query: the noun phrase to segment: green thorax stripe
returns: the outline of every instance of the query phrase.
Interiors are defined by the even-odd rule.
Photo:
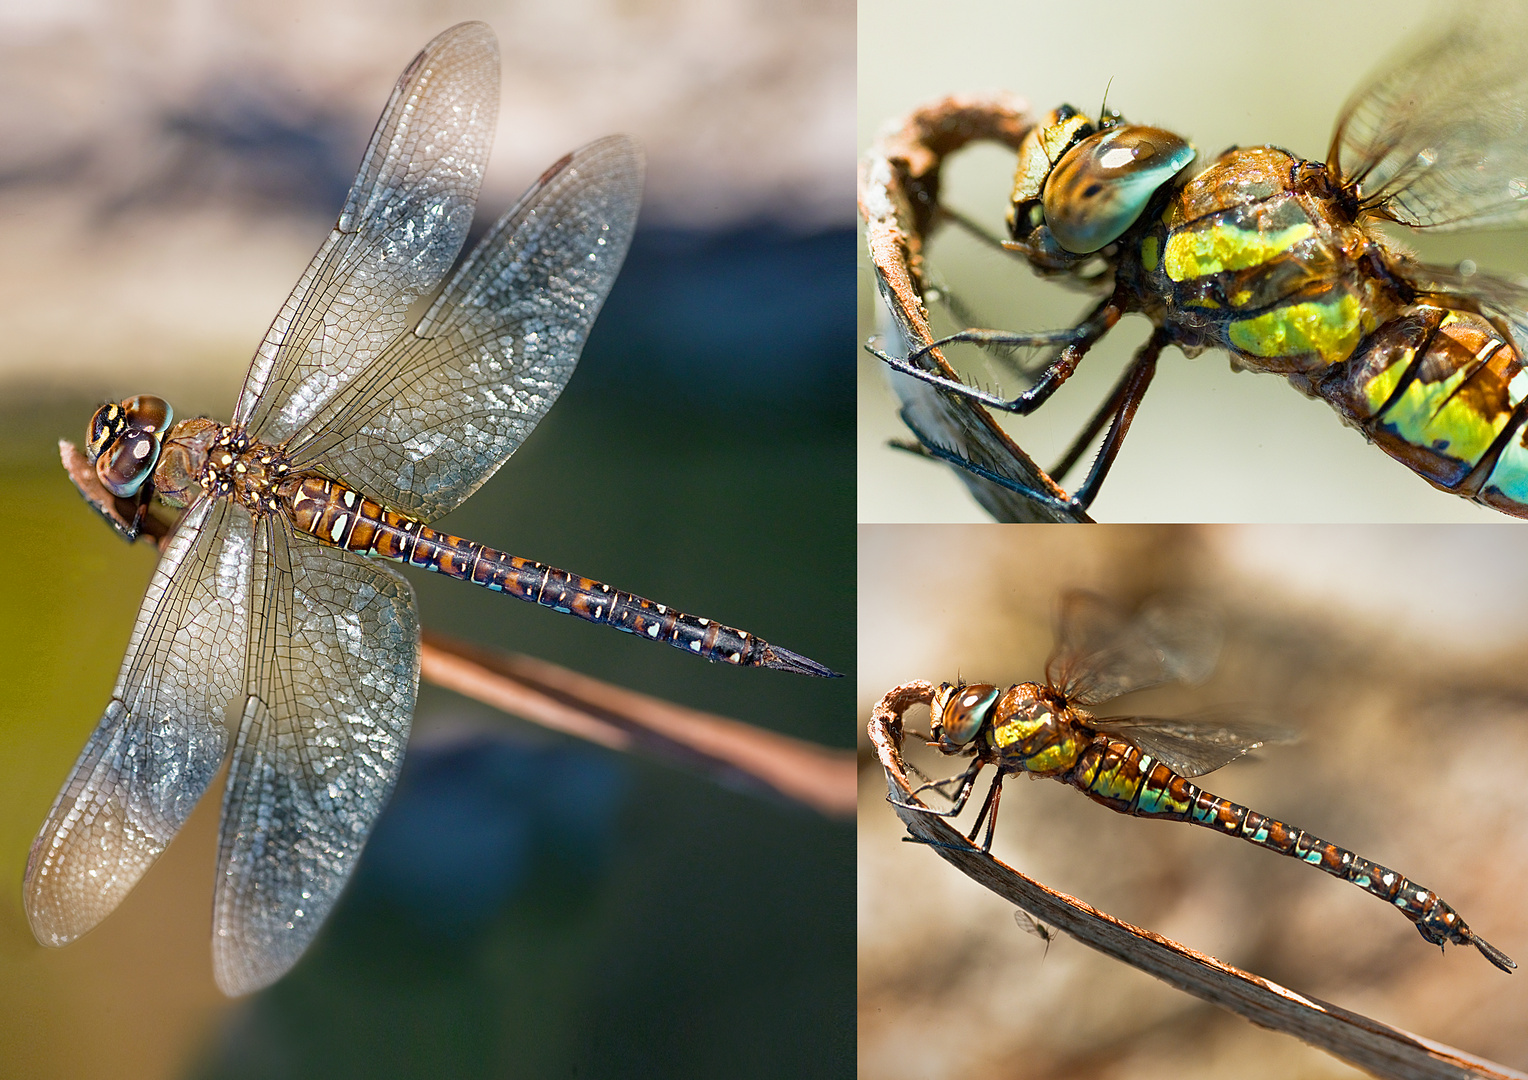
[[[1168,238],[1163,256],[1163,266],[1168,278],[1177,282],[1228,271],[1241,270],[1264,264],[1314,234],[1314,228],[1308,221],[1270,232],[1246,229],[1225,223],[1174,231]]]

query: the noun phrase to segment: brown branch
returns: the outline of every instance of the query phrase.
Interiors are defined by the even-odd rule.
[[[720,784],[788,798],[833,817],[848,817],[854,812],[856,767],[853,751],[831,749],[712,714],[700,712],[612,685],[535,658],[485,650],[426,631],[422,657],[421,675],[430,681],[535,723],[622,751],[632,751],[706,775]]]
[[[1154,933],[1135,927],[1026,877],[975,846],[944,819],[898,803],[922,804],[914,795],[901,758],[902,715],[910,706],[930,703],[935,689],[930,682],[919,681],[895,687],[874,707],[868,733],[887,778],[889,800],[911,836],[923,842],[961,872],[1051,927],[1067,932],[1081,942],[1199,998],[1232,1011],[1264,1027],[1288,1033],[1376,1075],[1407,1080],[1475,1078],[1525,1080],[1525,1074],[1383,1024],[1348,1010],[1302,995]]]
[[[618,750],[634,751],[702,774],[719,783],[797,801],[831,817],[849,817],[855,806],[855,763],[853,750],[835,750],[626,690],[533,658],[478,648],[426,631],[421,651],[422,678],[529,721]],[[88,503],[120,528],[127,528],[133,505],[102,488],[94,469],[70,442],[59,442],[63,466]],[[163,548],[174,524],[152,516],[144,521],[143,537]]]
[[[884,134],[861,162],[859,173],[859,209],[867,225],[867,241],[883,304],[882,314],[891,321],[884,329],[890,351],[909,355],[934,340],[923,300],[922,256],[926,235],[941,222],[938,197],[942,159],[973,141],[993,140],[1015,149],[1031,125],[1027,103],[1011,94],[952,96],[913,111],[900,126]],[[970,400],[907,377],[892,381],[903,406],[901,415],[923,446],[954,451],[983,468],[1062,501],[1067,494],[1000,428],[986,408]],[[1018,522],[1072,522],[1089,520],[1085,514],[1026,496],[958,467],[956,472],[981,505],[998,520]],[[958,377],[937,348],[923,355],[922,366],[950,378]]]

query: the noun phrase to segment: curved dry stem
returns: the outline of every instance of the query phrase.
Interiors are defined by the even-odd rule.
[[[421,674],[426,680],[544,726],[622,751],[636,752],[704,775],[722,784],[797,801],[831,817],[848,818],[855,808],[855,760],[853,751],[832,749],[621,688],[535,658],[481,649],[426,631],[423,644]]]
[[[976,847],[944,819],[898,803],[924,804],[913,795],[901,754],[902,714],[913,705],[930,703],[934,684],[919,680],[892,688],[874,708],[868,734],[887,778],[888,800],[909,832],[957,869],[1045,924],[1188,993],[1232,1011],[1264,1027],[1291,1034],[1358,1067],[1387,1078],[1482,1078],[1523,1080],[1525,1074],[1305,996],[1154,933],[1135,927],[1026,877]]]
[[[853,750],[835,750],[626,690],[533,658],[474,647],[427,631],[421,649],[421,678],[522,718],[617,750],[635,752],[693,771],[724,785],[802,803],[830,817],[848,818],[854,811],[856,766]],[[60,440],[61,460],[72,481],[92,507],[120,528],[127,528],[131,504],[112,495],[101,485],[95,471],[72,443]],[[142,537],[163,548],[174,523],[153,517],[144,520]]]
[[[867,226],[867,241],[882,303],[878,321],[889,352],[906,356],[933,341],[923,297],[922,256],[925,237],[939,222],[939,173],[943,158],[975,140],[993,140],[1015,149],[1031,125],[1025,100],[1006,94],[947,97],[914,111],[899,126],[884,133],[861,162],[858,185],[859,208]],[[924,448],[954,452],[982,468],[1051,497],[1054,502],[1037,500],[960,468],[955,471],[985,510],[1001,522],[1072,522],[1089,520],[1087,516],[1064,505],[1067,495],[998,425],[986,408],[972,401],[901,374],[891,380],[902,404],[902,417]],[[937,348],[923,355],[922,366],[953,379],[957,377]]]

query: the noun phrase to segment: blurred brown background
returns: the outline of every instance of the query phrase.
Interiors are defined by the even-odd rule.
[[[66,950],[35,944],[19,904],[27,847],[108,697],[155,557],[117,541],[83,504],[58,466],[57,439],[79,440],[95,405],[141,391],[166,395],[180,415],[228,416],[254,346],[330,226],[396,76],[430,37],[459,20],[486,19],[504,56],[500,127],[478,213],[480,231],[562,153],[608,132],[630,132],[646,146],[649,184],[635,244],[567,393],[513,460],[444,525],[464,535],[749,629],[845,671],[852,662],[852,389],[843,357],[852,269],[852,4],[615,0],[576,2],[56,3],[0,6],[0,499],[13,520],[0,579],[0,970],[0,1076],[114,1077],[692,1075],[848,1074],[852,1053],[851,826],[543,733],[426,686],[404,775],[353,883],[312,953],[269,993],[231,1003],[211,983],[210,912],[219,796],[212,795],[118,913]],[[849,745],[852,687],[710,664],[428,574],[416,579],[424,626],[487,646],[523,651],[658,696],[829,744]]]
[[[1103,99],[1132,121],[1176,130],[1209,157],[1232,145],[1272,144],[1324,161],[1334,121],[1350,93],[1399,41],[1447,14],[1423,0],[1334,4],[1318,0],[1289,0],[1275,7],[1236,0],[1172,0],[1151,4],[982,0],[935,8],[912,0],[865,0],[860,6],[857,145],[863,152],[883,126],[922,104],[952,93],[1005,90],[1024,97],[1039,115],[1066,102],[1095,116]],[[1327,404],[1306,399],[1277,376],[1231,372],[1225,353],[1212,350],[1191,361],[1169,348],[1092,512],[1098,521],[1480,521],[1500,516],[1438,492],[1344,426]],[[859,353],[859,521],[987,521],[948,469],[888,448],[887,440],[907,437],[879,362]],[[1054,282],[1042,282],[1020,261],[978,243],[959,229],[937,233],[928,257],[936,278],[966,304],[976,324],[1026,332],[1070,326],[1093,301]],[[1076,375],[1035,416],[999,420],[1043,468],[1052,465],[1112,387],[1130,356],[1147,337],[1144,318],[1127,317],[1080,366]],[[1000,233],[1013,174],[1013,155],[990,145],[964,150],[943,171],[944,202]],[[1528,272],[1523,231],[1420,237],[1400,231],[1427,259],[1451,265],[1468,256],[1483,269],[1510,275]],[[950,360],[975,383],[1013,395],[1024,383],[1000,364],[967,347],[951,352]],[[858,316],[861,342],[874,333],[873,277],[861,248]],[[941,314],[935,330],[945,334],[959,327]],[[1079,484],[1092,454],[1065,484]]]
[[[1132,606],[1156,592],[1191,593],[1217,604],[1227,623],[1217,674],[1204,687],[1151,690],[1099,708],[1099,714],[1176,715],[1209,706],[1246,703],[1301,732],[1298,744],[1266,748],[1196,781],[1206,789],[1292,823],[1435,888],[1479,933],[1522,964],[1528,956],[1528,927],[1521,887],[1528,873],[1528,796],[1520,779],[1528,765],[1528,575],[1508,531],[1437,527],[1068,527],[1067,526],[861,526],[859,715],[893,685],[914,679],[1013,682],[1043,679],[1054,601],[1064,588],[1085,587]],[[1047,945],[1016,927],[1012,908],[918,845],[902,843],[880,766],[862,752],[859,829],[859,1041],[861,1075],[880,1077],[1340,1077],[1364,1075],[1293,1038],[1263,1030],[1062,937]],[[1498,971],[1473,949],[1429,947],[1408,921],[1353,885],[1264,850],[1187,825],[1118,816],[1060,783],[1009,779],[992,852],[1018,870],[1114,915],[1306,994],[1521,1070],[1528,1067],[1528,981]],[[959,772],[959,759],[914,758],[935,777]],[[908,723],[927,731],[927,711],[916,709]]]

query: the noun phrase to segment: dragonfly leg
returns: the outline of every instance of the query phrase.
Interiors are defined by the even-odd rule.
[[[1072,469],[1093,438],[1108,424],[1108,431],[1087,476],[1070,497],[1065,500],[988,469],[953,451],[926,440],[919,444],[892,443],[897,448],[947,462],[1045,505],[1076,512],[1085,512],[1097,494],[1120,449],[1138,408],[1154,376],[1160,353],[1169,341],[1167,335],[1158,329],[1142,347],[1108,398],[1075,439],[1061,460],[1048,474],[1059,479]],[[913,431],[918,431],[903,410],[903,419]]]
[[[889,444],[898,449],[932,459],[946,462],[1017,493],[1035,502],[1066,512],[1080,512],[1084,508],[1073,499],[1060,499],[1050,492],[1031,487],[1018,480],[986,468],[955,451],[940,446],[933,442],[907,443],[894,441]],[[904,412],[903,419],[914,432],[919,431]]]
[[[1090,506],[1116,457],[1135,414],[1154,376],[1158,359],[1168,340],[1167,335],[1158,328],[1140,350],[1108,399],[1074,442],[1051,475],[1059,478],[1072,468],[1086,446],[1111,416],[1112,421],[1087,476],[1073,493],[1072,501],[1084,510]]]
[[[917,795],[926,790],[934,790],[952,802],[952,809],[942,811],[896,799],[888,795],[888,801],[895,805],[939,817],[954,817],[959,815],[968,801],[979,773],[985,763],[979,758],[975,758],[967,769],[960,774],[938,781],[930,781],[913,790],[910,794]],[[945,794],[944,787],[957,782],[961,784],[954,797]],[[923,775],[916,767],[910,765],[913,771]]]
[[[1029,334],[979,329],[968,329],[930,343],[914,351],[905,358],[894,357],[869,345],[865,349],[894,370],[989,407],[1026,416],[1042,406],[1070,376],[1088,350],[1118,322],[1123,310],[1111,298],[1100,303],[1078,326],[1063,330]],[[967,343],[1016,347],[1061,347],[1059,354],[1043,370],[1032,386],[1012,398],[1004,398],[920,367],[916,362],[937,347],[954,343]]]
[[[976,832],[980,831],[983,819],[987,820],[987,829],[981,848],[984,853],[988,853],[993,839],[1004,773],[999,768],[987,796],[978,815],[976,822],[968,838],[974,844]]]
[[[1004,773],[998,770],[967,840],[974,845],[976,833],[980,831],[984,819],[989,823],[981,849],[985,853],[989,853],[994,831],[996,816]],[[963,777],[969,776],[962,789],[960,804],[950,811],[936,811],[920,806],[899,802],[888,796],[888,801],[935,816],[948,817],[958,816],[974,785],[976,773],[984,763],[979,758]],[[967,850],[954,845],[944,844],[919,837],[908,836],[902,840],[955,850]]]

